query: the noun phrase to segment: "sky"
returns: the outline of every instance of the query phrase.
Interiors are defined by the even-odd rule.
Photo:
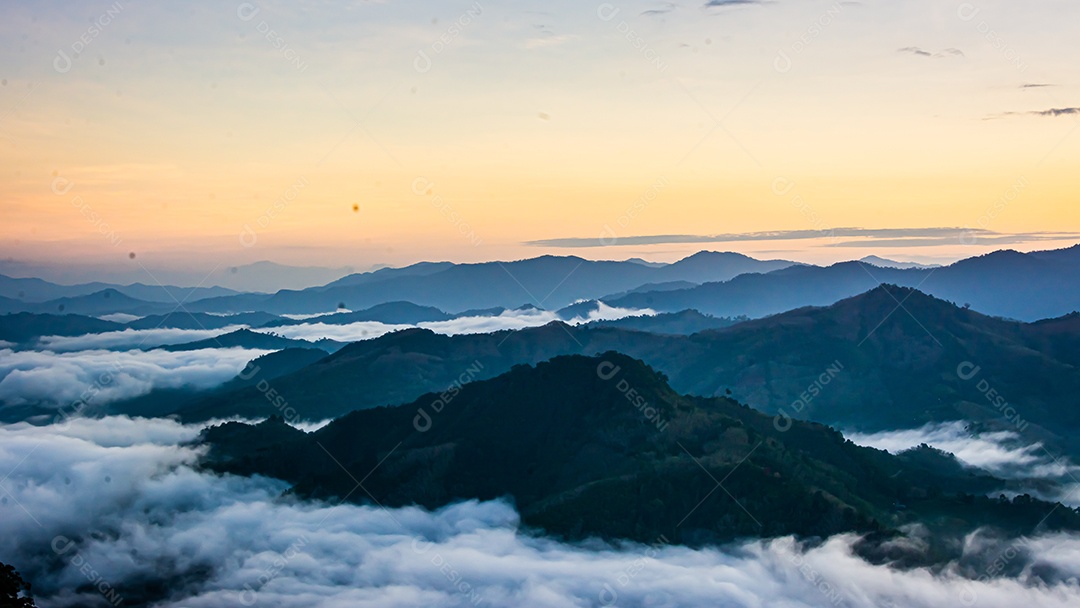
[[[1050,249],[1080,243],[1080,171],[1079,5],[1064,0],[951,2],[947,0],[595,2],[454,2],[204,1],[165,4],[97,1],[6,2],[0,10],[0,273],[97,278],[199,277],[263,260],[295,266],[360,269],[430,260],[467,262],[518,259],[546,254],[673,261],[703,248],[825,264],[874,254],[901,260],[949,261],[1001,248]]]

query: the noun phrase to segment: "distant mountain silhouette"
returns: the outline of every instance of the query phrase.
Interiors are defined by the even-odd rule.
[[[123,330],[125,325],[86,316],[73,314],[61,315],[25,313],[0,314],[0,340],[11,342],[17,344],[27,342],[41,336],[78,336],[88,334]]]
[[[870,255],[862,258],[858,261],[884,268],[896,268],[900,269],[913,268],[929,268],[940,267],[940,264],[923,264],[912,262],[901,262],[884,258],[874,255]]]
[[[324,285],[322,289],[329,289],[338,287],[362,285],[374,283],[389,279],[401,277],[418,277],[431,275],[452,268],[456,264],[449,262],[422,262],[399,268],[383,268],[369,272],[351,274]]]
[[[427,263],[348,276],[324,286],[265,294],[250,293],[183,301],[182,311],[218,313],[263,312],[273,314],[330,314],[343,308],[360,311],[395,302],[435,308],[455,317],[464,311],[516,308],[525,303],[547,310],[558,310],[579,301],[599,299],[612,306],[674,313],[692,309],[717,317],[761,317],[805,306],[825,306],[885,283],[917,288],[938,297],[971,306],[987,314],[1029,321],[1060,316],[1076,309],[1080,298],[1080,250],[1080,246],[1064,250],[1026,253],[1004,250],[937,268],[891,268],[860,262],[844,262],[824,268],[781,261],[760,261],[735,253],[701,252],[673,264],[655,266],[633,262],[588,261],[577,257],[544,256],[527,260],[473,264]],[[132,298],[112,288],[92,293],[35,303],[0,298],[0,312],[157,315],[176,310],[175,304]]]
[[[298,339],[292,339],[268,333],[255,332],[248,329],[240,329],[235,331],[211,338],[186,343],[155,347],[164,350],[176,352],[198,350],[210,348],[243,348],[252,349],[275,350],[293,348],[318,348],[328,352],[333,352],[341,348],[345,344],[325,339],[314,342]]]
[[[696,287],[699,283],[694,283],[687,281],[673,281],[661,283],[647,283],[626,291],[615,294],[610,294],[601,299],[608,300],[612,300],[633,293],[639,293],[661,291],[671,291]]]
[[[138,284],[122,285],[98,282],[73,285],[61,285],[36,278],[16,278],[0,275],[0,295],[31,303],[39,303],[62,298],[69,298],[88,295],[111,289],[133,298],[150,302],[171,303],[196,300],[208,297],[235,295],[237,291],[221,287],[185,287]]]
[[[586,325],[596,327],[616,328],[662,334],[689,335],[704,331],[728,327],[749,320],[745,318],[720,318],[702,314],[694,310],[688,310],[676,313],[662,313],[654,315],[648,315],[625,317],[613,320],[592,321]]]
[[[519,306],[523,301],[547,309],[558,309],[579,300],[632,289],[646,283],[681,281],[696,283],[723,280],[748,272],[765,272],[792,265],[784,261],[761,261],[736,253],[701,252],[674,264],[652,267],[632,262],[591,261],[576,257],[543,256],[522,261],[467,264],[415,266],[346,277],[327,286],[299,291],[280,291],[271,296],[239,296],[205,299],[191,304],[188,309],[210,312],[261,310],[274,313],[309,313],[330,312],[342,305],[354,310],[394,301],[404,301],[452,312],[481,308]]]
[[[175,303],[171,305],[163,303],[146,301],[128,296],[113,288],[109,288],[86,295],[58,298],[38,304],[27,304],[24,309],[31,312],[37,312],[57,314],[62,313],[69,313],[85,315],[103,315],[117,313],[126,313],[140,315],[164,313],[176,308]]]
[[[717,316],[744,315],[758,317],[779,313],[803,306],[823,306],[868,290],[881,282],[917,288],[932,295],[970,306],[987,314],[1030,321],[1063,315],[1077,308],[1080,301],[1080,245],[1068,249],[1027,254],[1006,250],[960,261],[947,267],[901,269],[876,267],[858,262],[846,262],[827,267],[795,266],[766,274],[747,274],[725,282],[708,283],[689,289],[630,294],[620,298],[604,299],[610,305],[631,308],[652,308],[658,311],[675,312],[691,308]]]
[[[0,314],[7,314],[21,312],[25,312],[27,307],[26,303],[17,299],[0,296]]]

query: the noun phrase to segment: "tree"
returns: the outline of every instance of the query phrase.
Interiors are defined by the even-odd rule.
[[[0,608],[37,608],[30,594],[31,585],[23,580],[13,566],[0,563]]]

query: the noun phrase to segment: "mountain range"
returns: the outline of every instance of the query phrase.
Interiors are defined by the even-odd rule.
[[[111,290],[134,299],[150,302],[173,304],[187,300],[191,301],[209,297],[218,297],[234,295],[240,292],[222,287],[181,287],[169,285],[150,285],[139,283],[124,285],[96,282],[71,285],[61,285],[36,278],[15,278],[0,274],[0,295],[30,303],[40,303],[63,298],[74,298]]]
[[[1060,316],[1080,308],[1080,245],[1068,249],[1027,253],[1005,250],[965,260],[941,268],[881,268],[861,262],[845,262],[826,267],[800,265],[765,274],[745,274],[729,281],[708,283],[690,288],[636,293],[604,300],[610,305],[628,308],[650,308],[658,311],[675,312],[691,308],[716,316],[745,315],[758,318],[805,306],[822,306],[865,291],[881,283],[888,283],[915,288],[940,298],[968,305],[987,314],[1029,321]]]
[[[798,421],[780,428],[771,417],[730,399],[682,396],[671,389],[665,376],[635,359],[611,351],[594,357],[563,356],[532,366],[520,365],[491,380],[473,382],[399,406],[356,411],[310,434],[295,430],[277,415],[258,425],[230,423],[203,431],[202,441],[210,446],[207,464],[223,473],[268,475],[291,482],[295,493],[336,503],[345,500],[391,507],[418,505],[432,509],[463,500],[509,497],[521,513],[523,523],[568,539],[602,538],[695,545],[723,543],[746,536],[824,536],[851,530],[891,537],[899,527],[918,522],[933,530],[935,550],[957,552],[961,536],[987,524],[1012,531],[1080,529],[1080,513],[1023,496],[1011,501],[979,497],[1002,484],[985,473],[962,466],[949,455],[925,447],[897,456],[853,444],[830,427]]]
[[[914,288],[947,300],[969,305],[989,315],[1030,321],[1061,316],[1080,308],[1080,245],[1067,249],[1027,253],[1004,250],[935,268],[874,258],[822,267],[778,260],[760,261],[735,253],[701,252],[672,264],[648,265],[633,261],[609,262],[570,257],[544,256],[527,260],[473,264],[427,263],[349,275],[325,285],[299,290],[205,296],[206,291],[184,293],[183,310],[206,313],[330,314],[342,310],[364,310],[397,302],[436,309],[451,317],[475,311],[506,310],[526,305],[548,310],[559,310],[584,300],[601,300],[614,307],[676,313],[691,309],[716,317],[762,317],[804,306],[823,306],[866,291],[883,282]],[[176,301],[164,298],[173,288],[155,288],[159,302],[130,295],[141,291],[115,287],[40,301],[17,297],[28,292],[11,286],[10,281],[34,281],[27,278],[0,282],[0,312],[73,313],[96,316],[120,313],[140,316],[166,314],[177,309]]]
[[[678,392],[706,396],[732,396],[766,413],[868,431],[915,428],[929,422],[968,420],[993,428],[1013,430],[1056,449],[1076,453],[1080,431],[1080,372],[1080,316],[1073,315],[1031,324],[992,318],[908,288],[882,285],[866,293],[822,308],[808,308],[691,335],[668,335],[593,325],[573,326],[557,322],[542,327],[484,334],[446,336],[415,328],[352,344],[311,365],[275,380],[273,386],[302,419],[315,421],[341,416],[352,410],[409,402],[425,392],[442,391],[462,381],[492,378],[520,364],[535,364],[560,355],[617,351],[641,359],[668,376]],[[195,421],[233,416],[262,417],[270,414],[264,395],[250,388],[195,401],[176,413]]]
[[[791,266],[788,261],[761,261],[736,253],[701,252],[675,263],[657,267],[626,261],[591,261],[576,257],[545,256],[521,261],[470,264],[426,263],[398,269],[387,269],[345,277],[326,286],[299,291],[283,290],[269,296],[246,295],[204,299],[193,303],[188,309],[209,312],[260,310],[275,313],[315,313],[331,311],[343,306],[352,309],[366,308],[389,301],[405,301],[450,311],[495,307],[514,308],[524,303],[547,309],[558,309],[583,299],[593,299],[615,292],[633,289],[647,283],[682,281],[697,283],[726,280],[748,272],[766,272]]]

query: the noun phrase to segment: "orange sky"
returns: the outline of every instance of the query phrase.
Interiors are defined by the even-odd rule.
[[[194,3],[171,7],[81,2],[5,7],[0,102],[0,158],[4,168],[0,256],[12,263],[124,267],[133,251],[148,268],[201,268],[269,260],[286,264],[366,267],[431,259],[466,261],[521,258],[547,253],[671,260],[703,248],[820,262],[875,255],[916,260],[953,259],[998,248],[1043,249],[1080,242],[1080,212],[1075,200],[1080,171],[1080,83],[1076,83],[1080,6],[1057,1],[1022,7],[1004,1],[970,4],[920,0],[902,3],[779,2],[711,8],[685,2],[664,13],[657,3],[596,4],[555,3],[536,13],[523,4],[388,3],[298,10],[285,3]],[[881,242],[873,237],[720,242],[625,244],[625,237],[734,234],[770,231],[980,227],[996,235]],[[567,247],[557,239],[596,239],[603,246]]]

